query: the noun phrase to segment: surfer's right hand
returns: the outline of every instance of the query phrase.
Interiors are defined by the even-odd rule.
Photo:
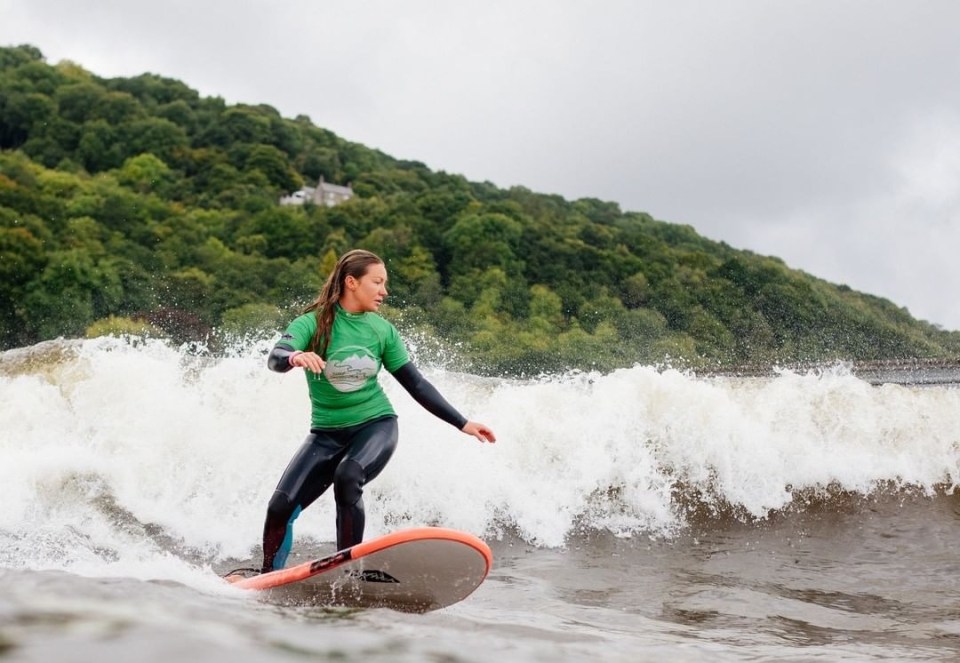
[[[289,360],[290,365],[296,367],[302,367],[314,373],[318,374],[322,372],[325,366],[325,361],[317,354],[313,352],[301,352],[291,356]]]

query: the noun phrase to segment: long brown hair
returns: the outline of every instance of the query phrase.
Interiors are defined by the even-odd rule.
[[[358,280],[365,275],[370,265],[377,264],[384,264],[382,259],[372,252],[360,249],[354,249],[341,256],[323,286],[318,297],[304,312],[314,311],[317,318],[317,330],[310,344],[310,348],[325,360],[331,332],[336,312],[336,305],[344,292],[346,276],[352,276]]]

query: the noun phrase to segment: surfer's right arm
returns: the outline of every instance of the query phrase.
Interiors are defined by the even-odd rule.
[[[267,364],[269,369],[281,373],[287,372],[295,367],[302,367],[315,373],[321,373],[326,362],[314,352],[305,352],[297,350],[288,344],[282,342],[275,345],[268,357]]]

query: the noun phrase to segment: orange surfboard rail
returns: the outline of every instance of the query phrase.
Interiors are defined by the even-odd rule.
[[[395,546],[410,542],[430,540],[441,540],[457,542],[472,548],[482,556],[485,561],[484,578],[488,574],[492,566],[492,552],[487,544],[472,534],[452,529],[437,527],[418,527],[399,531],[369,540],[322,558],[305,562],[295,566],[236,581],[232,585],[241,589],[258,590],[268,589],[299,581],[333,569],[343,564]]]

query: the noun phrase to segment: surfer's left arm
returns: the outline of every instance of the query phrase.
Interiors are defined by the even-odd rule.
[[[429,412],[463,432],[476,438],[482,442],[496,442],[496,437],[492,430],[483,424],[468,420],[454,408],[420,372],[412,362],[408,362],[391,373],[410,395]]]

